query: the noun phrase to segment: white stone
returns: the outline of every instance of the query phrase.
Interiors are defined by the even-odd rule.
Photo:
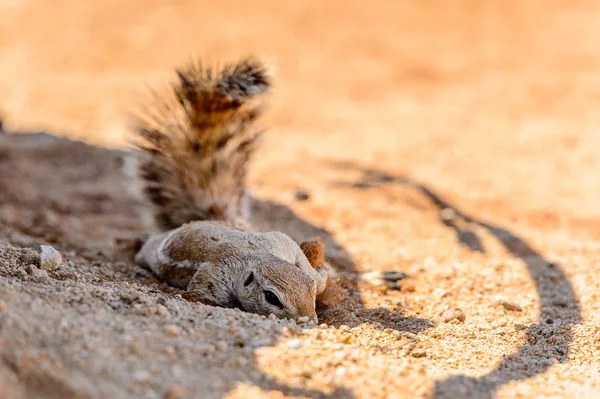
[[[51,246],[41,245],[40,262],[40,267],[41,269],[53,271],[61,267],[62,263],[62,257],[60,253],[55,249]]]
[[[288,342],[287,347],[291,349],[299,349],[303,346],[303,342],[299,339],[295,339]]]

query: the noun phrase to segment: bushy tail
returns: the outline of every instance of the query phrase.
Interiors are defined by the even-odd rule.
[[[245,59],[235,64],[227,65],[219,70],[204,67],[197,62],[177,71],[178,79],[166,97],[155,94],[155,103],[135,119],[136,146],[141,152],[138,166],[144,192],[154,207],[154,216],[157,226],[165,230],[175,228],[187,222],[199,220],[236,220],[248,218],[248,211],[245,179],[249,161],[255,149],[260,132],[253,124],[262,111],[262,96],[270,89],[270,78],[264,64],[254,59]]]

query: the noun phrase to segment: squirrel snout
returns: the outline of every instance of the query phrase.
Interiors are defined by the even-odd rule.
[[[318,319],[314,303],[308,303],[303,306],[296,307],[296,315],[294,318],[301,322],[305,322],[314,321],[316,324],[318,321]]]

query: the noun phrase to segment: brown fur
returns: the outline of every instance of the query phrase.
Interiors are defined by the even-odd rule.
[[[154,105],[135,118],[136,145],[144,156],[140,158],[139,173],[144,185],[144,192],[154,207],[155,223],[163,230],[173,229],[191,221],[204,220],[217,220],[230,221],[248,218],[245,178],[249,161],[255,149],[260,132],[253,124],[262,112],[262,96],[270,89],[270,80],[265,66],[254,59],[246,59],[235,64],[227,65],[219,71],[204,67],[200,63],[190,64],[177,72],[179,78],[168,95],[156,96]]]
[[[194,63],[178,72],[179,80],[172,88],[170,99],[158,98],[156,110],[137,120],[137,145],[140,150],[139,174],[143,182],[145,194],[154,207],[155,222],[165,233],[151,236],[136,255],[136,262],[148,268],[170,284],[187,290],[191,298],[226,307],[236,307],[253,313],[266,314],[272,313],[280,317],[308,317],[316,321],[315,305],[316,295],[326,288],[327,270],[313,268],[300,247],[291,238],[280,232],[249,233],[245,178],[248,164],[260,133],[252,124],[261,112],[261,95],[267,92],[270,85],[265,66],[254,60],[248,59],[216,71]],[[318,242],[314,254],[323,253],[323,243]]]
[[[325,260],[324,251],[325,245],[323,241],[318,237],[312,240],[306,241],[300,244],[300,247],[310,263],[315,269],[321,269],[325,268]]]
[[[170,284],[187,290],[194,299],[227,307],[237,307],[246,311],[267,315],[271,313],[285,318],[306,316],[316,320],[315,305],[316,294],[324,289],[326,279],[313,269],[297,244],[284,234],[276,232],[250,233],[228,227],[219,222],[200,221],[184,225],[177,229],[151,237],[136,256],[136,262],[148,268]],[[268,303],[264,294],[267,289],[277,295],[282,305],[281,309]],[[245,284],[248,280],[252,273],[251,283]]]
[[[324,290],[317,295],[316,300],[316,310],[339,306],[345,301],[345,290],[338,284],[336,280],[329,278]],[[325,259],[325,243],[318,237],[312,240],[306,241],[300,244],[301,249],[312,266],[317,270],[326,270],[329,275],[330,271],[331,271]]]

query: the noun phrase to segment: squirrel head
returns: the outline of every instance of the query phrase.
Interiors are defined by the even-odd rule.
[[[317,286],[315,280],[308,276],[296,265],[287,262],[273,256],[263,254],[259,256],[251,256],[243,260],[246,262],[245,273],[235,289],[239,303],[243,309],[249,312],[265,315],[273,314],[279,318],[291,318],[306,317],[317,322],[315,306]]]
[[[223,251],[219,257],[210,262],[203,263],[191,280],[187,289],[191,296],[199,300],[219,306],[238,308],[243,311],[254,313],[266,316],[272,313],[279,318],[291,318],[306,317],[317,322],[316,305],[317,284],[315,280],[307,275],[296,265],[287,262],[267,253],[252,253],[240,254],[238,250],[230,253]]]

